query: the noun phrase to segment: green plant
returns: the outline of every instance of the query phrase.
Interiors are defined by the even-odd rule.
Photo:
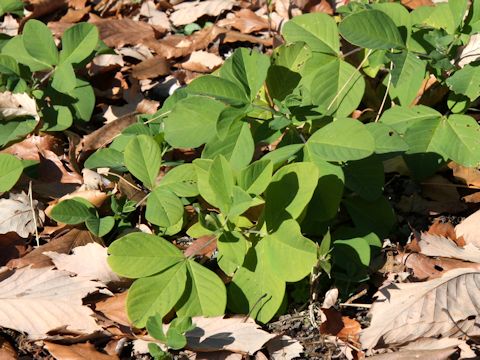
[[[166,332],[164,332],[162,318],[161,316],[153,316],[148,319],[146,326],[149,335],[158,340],[172,349],[177,350],[184,348],[187,344],[185,333],[196,328],[190,317],[180,318],[176,318],[170,323]],[[159,360],[167,359],[171,359],[170,354],[164,351],[155,343],[149,343],[149,349],[150,353],[154,358]]]

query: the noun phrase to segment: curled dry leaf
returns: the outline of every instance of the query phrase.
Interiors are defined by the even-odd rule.
[[[39,207],[39,202],[35,200],[30,201],[29,197],[23,192],[18,194],[10,193],[8,199],[0,199],[0,234],[5,234],[9,232],[15,232],[21,237],[26,238],[35,233],[38,225],[40,227],[45,219],[44,212]]]
[[[333,307],[336,303],[337,302],[339,293],[338,288],[330,288],[325,295],[324,300],[321,307],[327,309]]]
[[[39,120],[39,117],[36,106],[36,103],[34,99],[30,97],[25,93],[13,93],[9,91],[5,91],[0,93],[0,119],[7,120],[18,117],[27,116],[31,116],[38,120]]]
[[[189,24],[194,22],[202,16],[218,16],[224,11],[231,10],[236,3],[236,0],[207,0],[199,2],[186,2],[175,6],[175,11],[170,16],[170,20],[174,26],[180,26]]]
[[[0,291],[2,295],[0,299],[0,326],[6,327],[27,333],[29,339],[38,339],[47,338],[50,331],[63,329],[67,332],[83,334],[89,334],[102,329],[96,323],[93,317],[93,311],[86,306],[82,305],[82,298],[104,286],[102,283],[82,278],[72,277],[70,273],[46,267],[37,269],[29,268],[18,269],[13,272],[5,269],[0,275],[4,280],[0,282]]]
[[[63,154],[63,141],[57,137],[47,134],[41,136],[37,135],[32,135],[21,141],[11,145],[5,149],[1,150],[2,153],[8,153],[13,155],[23,160],[29,160],[40,161],[40,156],[39,151],[48,150],[53,152],[58,155]]]
[[[68,271],[77,275],[78,276],[93,280],[98,280],[104,283],[116,282],[121,281],[121,278],[112,271],[107,262],[107,249],[99,244],[94,242],[86,245],[77,247],[73,249],[73,254],[70,255],[49,251],[43,253],[51,258],[57,269]]]
[[[223,59],[219,56],[205,51],[196,51],[192,53],[187,61],[182,63],[181,66],[184,69],[204,73],[209,73],[218,68],[223,63]]]
[[[113,360],[120,359],[115,355],[110,355],[102,353],[96,350],[95,346],[90,343],[81,343],[66,345],[62,345],[55,343],[49,342],[45,342],[45,347],[55,359],[62,360],[105,360]]]
[[[449,271],[439,278],[421,283],[390,284],[382,288],[377,292],[375,301],[370,311],[372,318],[370,326],[362,331],[360,338],[363,348],[370,349],[376,346],[379,341],[386,345],[401,344],[424,337],[453,336],[464,333],[471,335],[480,332],[475,320],[480,310],[480,289],[478,285],[480,281],[480,271],[462,268]]]

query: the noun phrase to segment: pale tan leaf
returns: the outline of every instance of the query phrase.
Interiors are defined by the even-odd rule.
[[[421,250],[420,252],[425,255],[435,257],[440,257],[453,258],[471,262],[480,263],[480,249],[470,243],[465,245],[464,247],[459,247],[451,240],[442,236],[435,235],[427,233],[422,233],[421,238],[418,244]]]
[[[372,318],[370,326],[361,332],[360,337],[363,348],[372,349],[381,339],[383,344],[401,344],[423,337],[452,336],[461,331],[467,333],[478,332],[478,327],[470,317],[475,318],[480,310],[480,293],[479,289],[480,279],[480,271],[469,269],[461,268],[449,271],[439,278],[419,283],[390,284],[382,288],[377,292],[375,301],[370,311]]]
[[[247,34],[260,31],[269,29],[269,24],[267,19],[257,15],[252,11],[248,9],[242,9],[230,17],[228,15],[226,19],[219,20],[216,24],[223,27],[230,26],[242,32]],[[276,24],[271,24],[272,28],[276,28]]]
[[[333,288],[329,289],[325,295],[325,296],[324,300],[322,304],[322,308],[326,308],[327,309],[333,307],[336,303],[337,302],[339,293],[338,288]]]
[[[140,15],[144,16],[148,18],[148,23],[157,27],[159,27],[165,31],[171,31],[171,26],[168,17],[164,12],[157,9],[155,4],[153,0],[143,1],[140,11]]]
[[[275,334],[270,334],[262,330],[252,318],[238,317],[229,318],[215,317],[210,318],[200,317],[194,317],[192,320],[197,327],[186,334],[189,349],[196,351],[216,351],[223,350],[246,353],[252,355],[257,351],[262,348],[265,343],[276,336]]]
[[[456,352],[457,348],[455,347],[448,348],[435,350],[407,350],[377,355],[367,358],[374,360],[410,360],[414,359],[431,360],[446,360],[450,359],[450,355]]]
[[[51,258],[57,269],[68,271],[77,275],[78,276],[94,280],[98,280],[104,283],[117,282],[122,279],[112,271],[107,262],[107,248],[104,247],[97,243],[90,243],[84,246],[80,246],[73,249],[73,254],[70,255],[49,251],[43,253]]]
[[[304,350],[302,345],[297,341],[286,335],[283,335],[270,340],[266,344],[266,348],[267,348],[272,360],[290,360],[299,357]]]
[[[5,234],[9,232],[15,232],[21,237],[26,238],[31,234],[35,233],[37,226],[41,226],[45,218],[44,213],[39,207],[39,202],[33,199],[31,204],[29,197],[24,192],[16,194],[12,193],[9,194],[9,199],[0,199],[0,234]]]
[[[119,357],[115,355],[110,355],[99,352],[91,343],[81,343],[66,345],[62,345],[50,342],[45,342],[45,347],[56,360],[115,360]]]
[[[457,237],[462,237],[466,244],[471,244],[479,248],[480,248],[480,210],[479,210],[469,216],[465,219],[459,224],[455,228],[455,230]]]
[[[19,24],[15,18],[9,14],[5,14],[2,22],[0,22],[0,33],[2,33],[11,36],[15,36],[18,34]]]
[[[0,93],[0,119],[8,120],[14,118],[24,116],[31,116],[38,120],[39,120],[39,117],[36,106],[36,103],[34,99],[30,97],[25,93],[17,93],[15,94],[9,91],[5,91]]]
[[[457,63],[462,69],[466,65],[472,62],[477,61],[480,57],[480,34],[473,34],[470,38],[468,44],[459,52]]]
[[[188,70],[193,71],[205,73],[209,73],[216,69],[223,63],[223,59],[219,56],[205,51],[195,51],[190,55],[189,59],[181,64],[181,67]]]
[[[48,337],[47,333],[54,330],[65,330],[69,332],[84,334],[89,334],[102,329],[96,323],[91,309],[82,305],[82,298],[104,286],[102,283],[72,276],[70,273],[46,267],[37,269],[29,268],[16,269],[11,276],[4,278],[13,272],[6,270],[0,274],[4,279],[0,284],[0,326],[10,328],[27,333],[30,339],[39,339]]]
[[[204,0],[206,1],[190,2],[186,2],[175,6],[175,11],[170,16],[170,21],[176,26],[186,25],[195,22],[199,18],[206,15],[211,16],[217,16],[226,10],[231,10],[236,3],[236,0]]]

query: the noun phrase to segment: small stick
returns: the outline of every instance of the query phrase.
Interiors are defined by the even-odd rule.
[[[32,212],[33,220],[35,228],[35,239],[38,247],[40,246],[39,241],[38,225],[36,217],[36,213],[34,208],[33,205],[32,183],[32,181],[31,180],[29,183],[29,193],[28,191],[30,206]]]

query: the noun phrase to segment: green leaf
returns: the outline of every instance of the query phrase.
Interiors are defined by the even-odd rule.
[[[301,214],[309,202],[317,185],[319,173],[317,167],[312,163],[304,162],[290,164],[283,167],[275,173],[265,193],[265,221],[268,229],[273,231],[278,228],[283,221],[287,219],[297,219]]]
[[[273,273],[281,279],[287,282],[295,282],[300,280],[310,273],[315,265],[317,260],[317,249],[315,243],[301,234],[300,227],[295,220],[290,219],[283,222],[276,231],[261,240],[265,247],[265,254],[266,266],[270,268]]]
[[[422,120],[433,119],[439,118],[441,114],[435,110],[429,107],[422,105],[419,105],[411,107],[401,106],[396,106],[389,109],[384,112],[380,118],[379,122],[390,126],[401,135],[405,134],[405,133],[409,126],[413,124]]]
[[[224,232],[219,236],[217,240],[218,256],[217,260],[220,267],[227,275],[232,276],[238,268],[242,265],[248,249],[248,243],[245,237],[238,231],[230,231],[228,232]]]
[[[452,91],[453,91],[457,94],[465,95],[472,101],[473,101],[480,96],[480,67],[467,64],[465,67],[459,70],[455,71],[455,73],[446,80],[446,83]]]
[[[404,51],[400,53],[386,55],[394,62],[394,67],[391,73],[392,79],[391,77],[392,83],[389,92],[392,99],[398,98],[401,105],[409,106],[416,97],[419,90],[422,85],[425,75],[427,62],[419,58],[411,52]]]
[[[249,100],[253,100],[265,81],[270,63],[270,58],[267,56],[258,52],[259,51],[243,48],[239,48],[226,60],[220,71],[220,76],[240,85]]]
[[[80,120],[87,122],[90,121],[91,116],[95,105],[95,95],[92,86],[88,82],[81,80],[77,78],[76,87],[68,94],[77,100],[72,105],[75,112],[75,117]]]
[[[26,135],[30,133],[35,129],[38,124],[38,121],[34,119],[27,119],[23,120],[10,120],[7,122],[0,121],[0,146],[4,146],[14,141],[21,139]]]
[[[373,201],[382,195],[384,182],[384,169],[383,164],[376,156],[371,156],[361,160],[349,162],[343,168],[345,175],[345,186],[363,198],[369,201]]]
[[[102,237],[109,233],[113,228],[115,224],[115,218],[112,216],[107,216],[102,218],[94,217],[88,218],[85,222],[86,226],[90,232],[99,237]]]
[[[58,51],[49,28],[42,22],[34,19],[30,19],[26,23],[23,29],[22,38],[24,46],[28,54],[43,64],[46,68],[50,68],[58,63]]]
[[[307,141],[306,146],[311,157],[316,157],[328,161],[341,161],[358,160],[370,156],[373,152],[375,148],[375,144],[373,138],[365,126],[360,121],[349,118],[335,120],[314,133]]]
[[[132,139],[125,148],[124,157],[125,164],[128,170],[138,179],[143,182],[146,187],[153,188],[161,166],[161,151],[157,142],[150,137],[145,135],[139,135]]]
[[[336,114],[337,117],[348,116],[357,108],[364,94],[365,82],[360,72],[351,65],[344,61],[340,60],[336,60],[328,63],[318,69],[316,73],[311,79],[311,83],[306,85],[310,92],[313,105],[318,105],[320,112],[327,114]],[[317,85],[322,83],[322,86]]]
[[[208,97],[200,96],[192,96],[178,101],[164,122],[165,139],[171,146],[179,148],[199,147],[214,137],[216,132],[216,125],[218,117],[225,106],[221,103]]]
[[[0,54],[0,72],[6,75],[19,75],[20,71],[19,66],[17,60],[14,58],[8,55]]]
[[[218,155],[223,155],[229,162],[233,170],[238,171],[249,164],[254,154],[255,146],[249,124],[245,122],[237,121],[230,126],[230,128],[224,138],[222,139],[217,135],[206,144],[202,153],[202,158],[213,159]]]
[[[273,164],[271,161],[262,159],[255,162],[251,164],[240,172],[237,178],[237,182],[240,187],[250,194],[259,195],[263,193],[269,184],[272,178],[273,168]]]
[[[116,171],[124,172],[126,169],[124,163],[124,156],[122,152],[109,148],[101,148],[88,157],[84,164],[84,167],[89,169],[104,168],[109,168]]]
[[[74,71],[72,65],[69,63],[63,63],[58,66],[55,69],[51,86],[56,90],[62,93],[67,93],[73,90],[76,86],[76,79]]]
[[[199,195],[197,183],[197,177],[195,169],[195,165],[191,164],[183,164],[170,169],[162,179],[159,185],[159,188],[167,189],[175,194],[180,197],[193,197]]]
[[[186,91],[190,94],[206,96],[210,96],[220,100],[224,100],[227,102],[235,104],[241,104],[245,103],[249,100],[241,85],[233,81],[215,76],[211,75],[205,75],[195,79],[187,86]]]
[[[210,167],[210,171],[208,177],[208,182],[210,189],[212,189],[215,197],[211,199],[204,198],[213,205],[218,206],[223,213],[227,213],[231,204],[231,198],[233,194],[234,178],[231,167],[226,159],[221,154],[215,158]],[[199,188],[201,194],[203,197],[205,193]]]
[[[185,293],[175,307],[179,316],[218,316],[224,314],[226,305],[226,291],[225,286],[221,279],[212,271],[190,259],[187,262],[187,275]]]
[[[6,44],[1,50],[3,55],[7,55],[15,59],[20,63],[25,65],[29,67],[32,72],[44,70],[51,69],[51,66],[33,58],[26,50],[23,41],[23,36],[19,35],[9,40]]]
[[[53,207],[50,216],[52,219],[58,222],[73,225],[79,224],[84,222],[91,218],[97,217],[94,208],[85,204],[85,200],[84,202],[79,199],[72,198],[74,199],[67,199],[62,201]]]
[[[183,205],[180,199],[174,193],[167,189],[160,187],[156,187],[149,195],[147,200],[145,217],[150,222],[161,227],[166,228],[170,227],[178,223],[181,219],[183,217],[184,211]]]
[[[23,171],[23,166],[21,161],[16,157],[12,155],[8,154],[0,154],[0,192],[5,192],[11,189],[16,183],[20,177]]]
[[[304,144],[291,144],[278,148],[262,157],[262,160],[271,160],[275,170],[277,168],[285,162],[292,159],[296,157],[300,150],[304,148]]]
[[[160,237],[154,235],[138,232],[134,232],[126,235],[116,240],[109,246],[108,251],[110,255],[108,258],[108,262],[113,271],[124,277],[137,278],[148,276],[159,272],[171,267],[185,259],[182,252],[169,242]]]
[[[6,13],[12,13],[18,15],[23,15],[23,9],[24,5],[22,1],[18,0],[2,0],[2,2],[0,5],[0,16],[4,15]]]
[[[319,52],[334,55],[338,55],[339,51],[339,39],[337,27],[334,19],[329,15],[322,13],[312,13],[294,17],[284,25],[282,29],[282,34],[287,42],[293,42],[300,41],[304,42],[315,52]]]
[[[451,0],[447,2],[453,19],[455,29],[456,28],[460,27],[462,23],[466,13],[469,6],[469,4],[467,0]]]
[[[277,312],[283,300],[285,292],[285,282],[280,279],[271,269],[268,265],[266,259],[266,248],[261,242],[254,248],[250,249],[243,265],[235,274],[229,286],[228,293],[228,306],[234,313],[241,314],[248,314],[259,321],[265,323],[269,322]]]
[[[352,44],[361,47],[372,49],[404,48],[403,40],[395,24],[390,17],[383,12],[378,10],[364,10],[352,14],[346,17],[339,25],[339,31],[343,38]]]
[[[334,241],[333,245],[332,258],[334,265],[334,277],[347,282],[347,283],[363,281],[368,279],[368,267],[370,263],[371,252],[369,243],[363,238],[352,238],[350,239]]]
[[[237,216],[241,215],[251,207],[255,205],[255,201],[248,193],[238,186],[234,186],[233,189],[232,196],[231,205],[227,214],[228,219],[235,219]]]
[[[159,313],[163,317],[174,307],[181,297],[185,290],[187,278],[187,269],[186,262],[180,262],[168,268],[159,274],[136,280],[129,289],[126,304],[128,316],[134,326],[140,328],[145,326],[149,317]]]
[[[146,323],[146,328],[148,332],[149,335],[156,339],[161,341],[162,343],[166,343],[167,339],[165,334],[163,330],[163,323],[161,315],[157,316],[153,316],[149,317]]]
[[[403,152],[408,150],[408,145],[400,135],[391,127],[381,122],[375,122],[366,124],[366,128],[371,134],[375,140],[375,154],[381,154]]]
[[[274,65],[286,68],[294,72],[302,74],[304,69],[307,62],[312,56],[312,52],[311,48],[302,41],[301,41],[290,44],[285,44],[278,47],[273,50],[272,56],[272,60]],[[299,19],[297,16],[294,20]],[[282,29],[285,30],[285,27]]]
[[[59,105],[54,105],[51,107],[45,107],[43,110],[44,120],[44,124],[41,130],[48,131],[62,131],[69,128],[73,123],[73,119],[72,114],[67,106]]]
[[[99,40],[99,35],[97,27],[95,25],[87,23],[78,23],[66,30],[62,36],[62,49],[60,53],[60,62],[65,63],[78,64],[88,57],[95,49]]]

